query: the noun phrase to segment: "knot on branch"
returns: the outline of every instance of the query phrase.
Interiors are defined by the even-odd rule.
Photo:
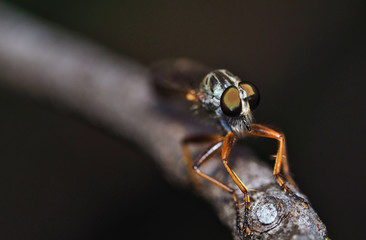
[[[286,193],[276,184],[270,184],[252,193],[250,209],[247,220],[250,230],[250,235],[249,239],[274,240],[287,240],[308,239],[321,240],[328,239],[324,225],[311,207],[307,208],[302,205],[302,202]],[[245,221],[242,207],[241,212],[241,222]],[[303,196],[299,191],[295,193]]]
[[[253,231],[258,232],[265,232],[270,230],[274,228],[279,225],[286,215],[285,210],[283,206],[283,202],[281,199],[270,196],[265,196],[259,200],[254,203],[251,210],[250,224]]]

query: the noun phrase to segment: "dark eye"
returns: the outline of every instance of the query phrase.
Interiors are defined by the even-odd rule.
[[[241,112],[241,104],[239,92],[237,88],[233,86],[228,88],[223,92],[223,93],[221,97],[220,104],[222,110],[225,115],[232,117],[239,116]]]
[[[252,83],[247,81],[244,81],[239,84],[242,89],[247,93],[247,96],[246,100],[248,100],[250,107],[251,110],[253,110],[258,106],[260,99],[260,95],[258,90],[256,86]]]

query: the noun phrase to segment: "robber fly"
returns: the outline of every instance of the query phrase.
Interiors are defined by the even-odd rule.
[[[184,157],[192,163],[188,163],[196,174],[231,194],[238,212],[239,205],[235,190],[225,183],[218,180],[201,171],[200,167],[210,159],[221,152],[223,165],[235,183],[244,195],[244,219],[247,219],[247,215],[249,211],[250,200],[248,189],[236,173],[228,164],[229,155],[237,139],[253,136],[276,139],[279,143],[274,166],[273,173],[278,183],[287,193],[301,201],[305,208],[308,206],[304,199],[300,198],[287,187],[286,183],[295,184],[289,173],[289,168],[286,155],[285,137],[284,134],[264,125],[254,123],[253,110],[258,106],[260,99],[259,91],[255,85],[248,81],[243,81],[232,73],[225,69],[211,70],[201,65],[184,59],[163,62],[154,66],[152,70],[155,86],[160,90],[164,89],[171,94],[184,94],[187,100],[194,102],[203,109],[208,112],[212,119],[221,127],[223,134],[202,134],[187,136],[182,141],[182,148]],[[190,151],[189,153],[188,145],[201,143],[210,143],[209,147],[194,161],[192,159]],[[250,234],[250,229],[246,221],[242,224],[238,224],[239,230],[244,239]]]

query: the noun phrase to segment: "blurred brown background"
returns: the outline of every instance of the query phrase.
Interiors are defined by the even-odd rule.
[[[5,2],[16,6],[46,22],[65,28],[108,47],[113,51],[126,55],[148,65],[157,60],[174,57],[189,57],[215,67],[225,68],[255,83],[261,91],[262,100],[255,114],[258,122],[276,125],[286,132],[291,169],[297,182],[327,226],[331,239],[362,239],[366,213],[364,203],[366,155],[365,148],[365,37],[365,4],[361,1],[252,2],[248,1],[111,1],[81,1],[9,0]],[[16,91],[0,86],[1,177],[0,218],[0,239],[144,239],[148,238],[171,239],[231,239],[231,235],[210,210],[210,206],[186,190],[173,188],[161,175],[157,166],[132,143],[106,135],[89,124],[52,104],[39,101]],[[272,142],[250,143],[265,159],[273,149]]]

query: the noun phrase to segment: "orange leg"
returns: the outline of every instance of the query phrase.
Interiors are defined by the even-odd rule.
[[[290,195],[301,201],[304,207],[309,207],[305,200],[295,194],[286,186],[285,181],[281,176],[281,171],[282,169],[285,175],[285,179],[288,179],[291,183],[293,181],[289,174],[289,169],[287,159],[285,143],[285,138],[283,134],[265,126],[257,124],[251,124],[251,131],[248,132],[249,136],[257,136],[276,139],[279,143],[278,151],[277,151],[275,164],[273,174],[276,178],[279,184],[284,190],[286,192]]]
[[[235,194],[233,189],[229,187],[225,184],[206,174],[200,171],[199,167],[203,165],[207,161],[216,155],[221,151],[222,145],[223,137],[216,135],[197,135],[195,136],[191,136],[184,139],[182,146],[185,157],[189,167],[196,173],[203,178],[207,180],[226,191],[230,193],[235,195],[234,200],[237,202],[236,194]],[[197,143],[195,144],[207,142],[209,141],[213,142],[198,158],[193,164],[189,162],[192,161],[192,157],[188,149],[188,144]]]
[[[232,132],[231,132],[227,134],[224,140],[222,152],[222,161],[225,167],[232,178],[237,185],[243,193],[245,198],[245,200],[248,204],[250,201],[247,188],[237,175],[231,168],[228,164],[228,158],[232,148],[236,140],[235,134]]]
[[[231,168],[228,164],[228,158],[231,151],[235,143],[236,139],[235,135],[233,132],[229,132],[225,137],[222,148],[222,161],[226,169],[236,184],[243,193],[244,195],[244,202],[245,206],[244,217],[244,222],[242,226],[240,226],[240,230],[241,234],[245,238],[250,234],[250,230],[248,225],[247,218],[249,211],[250,198],[248,193],[248,189],[245,185]],[[245,229],[245,232],[243,232],[243,229]]]
[[[210,159],[217,155],[221,150],[223,146],[223,137],[218,135],[198,135],[194,136],[191,136],[184,139],[182,143],[182,149],[185,156],[186,162],[188,166],[192,166],[193,171],[203,178],[209,181],[215,185],[226,191],[232,195],[237,214],[237,224],[239,232],[243,235],[243,226],[239,222],[239,204],[237,196],[235,190],[218,180],[202,172],[199,168],[206,162]],[[192,157],[188,149],[188,144],[209,142],[213,142],[197,159],[193,164],[190,162],[193,162]],[[247,226],[247,224],[244,225]]]
[[[289,169],[289,166],[287,158],[286,144],[284,143],[283,146],[284,147],[283,152],[281,167],[280,171],[282,171],[283,176],[287,182],[294,186],[296,188],[298,187],[291,176]],[[273,159],[275,160],[277,159],[277,155],[272,155]],[[252,135],[254,135],[253,133]],[[285,142],[285,138],[284,141]]]
[[[223,139],[223,137],[219,135],[198,134],[196,135],[191,135],[184,138],[181,143],[181,148],[183,155],[184,160],[188,170],[189,177],[192,181],[195,188],[199,189],[200,187],[200,182],[197,175],[194,171],[193,169],[194,161],[191,153],[189,149],[189,145],[198,144],[209,143],[216,142],[222,139]]]

